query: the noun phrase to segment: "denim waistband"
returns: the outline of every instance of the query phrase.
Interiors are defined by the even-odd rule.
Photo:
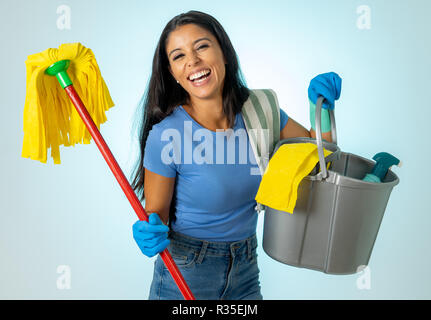
[[[240,253],[241,251],[251,257],[252,251],[256,249],[257,245],[257,239],[255,234],[245,239],[237,241],[222,242],[216,241],[211,241],[203,240],[195,238],[170,230],[169,233],[169,238],[174,245],[178,245],[195,250],[199,253],[200,258],[203,258],[203,255],[207,254],[220,255],[235,255],[235,253]]]

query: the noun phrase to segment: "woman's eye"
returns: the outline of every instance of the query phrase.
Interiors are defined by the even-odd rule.
[[[196,49],[198,50],[209,47],[209,45],[205,44],[203,45],[202,45]],[[185,55],[183,54],[179,54],[173,58],[174,61],[182,57],[183,56]]]

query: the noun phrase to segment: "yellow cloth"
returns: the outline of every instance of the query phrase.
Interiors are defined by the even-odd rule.
[[[67,71],[75,89],[83,102],[96,125],[100,130],[100,124],[107,120],[105,112],[114,105],[105,82],[102,77],[93,52],[79,43],[63,44],[57,49],[51,48],[39,53],[28,56],[26,63],[26,95],[23,122],[24,136],[21,156],[46,163],[47,159],[47,149],[51,147],[51,156],[56,164],[60,163],[59,145],[73,146],[77,143],[89,144],[91,136],[75,108],[65,92],[61,87],[56,77],[44,74],[45,70],[54,63],[60,60],[69,59],[70,65]]]
[[[313,170],[319,160],[317,149],[317,145],[310,143],[298,143],[296,144],[283,144],[272,157],[269,162],[261,181],[255,200],[264,205],[274,209],[292,213],[296,204],[298,187],[300,182]],[[324,149],[324,153],[325,157],[333,152]]]

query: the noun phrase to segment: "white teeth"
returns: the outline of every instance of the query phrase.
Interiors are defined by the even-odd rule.
[[[196,83],[200,83],[206,80],[208,78],[206,77],[203,78],[198,80],[193,81]]]
[[[204,70],[194,74],[189,77],[189,78],[192,82],[193,80],[209,73],[211,71],[207,69],[208,70]]]

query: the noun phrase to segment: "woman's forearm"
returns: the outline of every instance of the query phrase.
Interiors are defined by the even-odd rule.
[[[322,133],[322,139],[323,139],[329,142],[332,142],[332,136],[330,131],[328,132]],[[310,135],[312,138],[316,138],[316,134],[315,129],[314,131],[311,127],[310,131]]]

